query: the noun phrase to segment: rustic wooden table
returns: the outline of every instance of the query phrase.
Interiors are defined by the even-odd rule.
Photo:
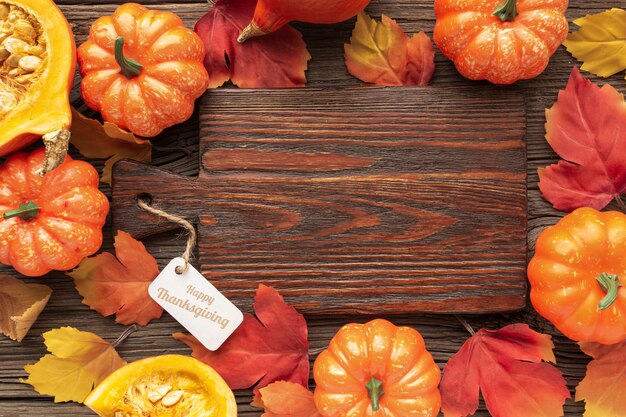
[[[104,318],[82,304],[70,278],[61,273],[54,273],[28,282],[44,283],[52,287],[54,292],[48,306],[23,342],[18,344],[0,335],[0,416],[82,416],[93,415],[87,408],[77,404],[54,404],[51,398],[38,395],[30,386],[19,383],[19,379],[26,376],[22,366],[34,362],[45,353],[41,332],[68,325],[92,332],[112,341],[124,330],[110,318]],[[554,210],[542,199],[537,186],[537,168],[555,162],[557,158],[544,139],[544,109],[555,101],[558,90],[564,88],[575,61],[564,49],[560,47],[544,74],[533,80],[520,82],[509,88],[525,94],[528,119],[527,132],[528,158],[529,258],[532,254],[536,237],[544,227],[553,224],[564,214]],[[343,62],[343,43],[348,40],[354,21],[332,26],[296,25],[303,33],[313,58],[308,72],[309,86],[338,86],[359,85],[358,81],[346,72]],[[473,327],[495,329],[513,322],[527,322],[533,329],[551,334],[556,345],[557,366],[564,374],[573,396],[575,387],[584,375],[588,359],[578,348],[532,310],[528,308],[515,314],[466,317]],[[442,367],[469,336],[454,316],[414,314],[391,318],[395,323],[414,327],[420,331],[435,359]],[[189,354],[188,348],[171,338],[171,334],[182,329],[167,313],[163,318],[136,332],[117,349],[127,361],[168,353]],[[164,133],[157,141],[158,145],[184,147],[189,153],[155,151],[154,164],[184,175],[192,176],[198,174],[198,115],[191,120]],[[367,11],[377,18],[383,12],[398,21],[409,34],[423,29],[431,36],[434,23],[433,0],[373,0]],[[83,42],[93,21],[98,17],[110,13],[122,2],[101,0],[57,0],[73,27],[77,43]],[[364,322],[372,317],[335,317],[329,318],[308,318],[312,361],[341,325],[351,321]],[[191,27],[209,8],[205,0],[171,0],[166,3],[161,0],[141,0],[143,4],[175,12]],[[174,232],[146,239],[145,244],[162,266],[173,257],[181,253],[185,242]],[[485,83],[468,81],[459,76],[451,63],[438,52],[436,57],[437,67],[432,84],[436,86],[465,85],[481,88]],[[571,0],[567,15],[570,21],[590,13],[595,13],[614,7],[626,7],[626,0]],[[241,416],[259,416],[259,411],[249,406],[251,392],[239,391],[237,397]],[[571,417],[583,415],[583,404],[567,400],[564,415]],[[87,114],[93,116],[80,99],[77,77],[72,96],[72,104]],[[620,91],[626,90],[622,74],[607,80]],[[112,228],[106,226],[104,250],[112,250]],[[9,267],[0,267],[0,273],[17,274]],[[489,416],[482,405],[476,416]],[[111,193],[106,185],[102,190]]]

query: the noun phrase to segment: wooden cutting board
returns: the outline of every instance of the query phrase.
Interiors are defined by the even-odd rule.
[[[200,177],[185,177],[143,164],[123,160],[114,167],[112,207],[114,226],[139,237],[177,227],[136,207],[137,195],[149,195],[157,207],[197,222],[199,235],[198,261],[202,272],[238,306],[248,308],[259,282],[274,286],[293,304],[305,313],[353,312],[379,314],[423,311],[452,313],[512,311],[525,306],[527,205],[526,200],[525,114],[523,97],[515,92],[488,88],[377,88],[358,87],[337,89],[245,90],[239,89],[213,90],[203,97],[200,109]]]

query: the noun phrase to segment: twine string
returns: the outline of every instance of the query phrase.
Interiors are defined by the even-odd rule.
[[[195,227],[189,221],[182,217],[171,214],[157,208],[150,206],[148,202],[143,199],[138,199],[137,203],[140,208],[153,214],[161,217],[184,228],[188,233],[188,237],[185,252],[180,256],[186,263],[182,266],[177,266],[175,272],[179,275],[187,271],[193,251],[195,247],[197,239],[197,233]]]

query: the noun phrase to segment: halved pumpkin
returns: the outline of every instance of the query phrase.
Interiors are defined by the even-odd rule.
[[[98,385],[83,402],[101,417],[237,417],[237,406],[233,392],[219,374],[209,366],[191,357],[178,355],[164,355],[133,362],[117,370]]]
[[[4,156],[33,142],[44,135],[55,136],[65,132],[71,123],[71,115],[69,97],[75,74],[76,57],[74,39],[71,28],[61,11],[52,0],[0,0],[0,156]]]

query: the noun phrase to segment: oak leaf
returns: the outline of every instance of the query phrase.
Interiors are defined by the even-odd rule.
[[[0,275],[0,332],[18,342],[22,341],[46,305],[53,291],[47,286],[39,284],[27,284],[16,278],[5,275]]]
[[[242,44],[238,43],[237,39],[242,29],[246,27],[252,19],[257,0],[217,0],[213,8],[197,22],[195,30],[205,43],[206,53],[204,64],[210,76],[209,88],[219,87],[229,80],[241,88],[268,88],[305,86],[306,80],[305,74],[310,56],[300,32],[288,25],[273,33],[250,39]]]
[[[583,62],[582,69],[603,77],[608,77],[626,69],[626,55],[624,51],[626,47],[626,10],[614,8],[598,14],[585,16],[574,21],[575,25],[582,27],[576,32],[571,33],[563,43],[569,52],[578,60]]]
[[[563,160],[544,169],[539,169],[539,186],[545,199],[549,201],[557,210],[570,211],[580,207],[590,207],[600,210],[616,198],[621,202],[620,195],[626,191],[626,106],[623,95],[607,84],[601,88],[581,76],[577,68],[574,68],[565,90],[559,92],[558,99],[552,108],[546,111],[546,139],[554,150]]]
[[[265,411],[262,417],[322,417],[315,405],[313,394],[310,390],[303,386],[292,382],[278,381],[260,389],[260,394],[255,396],[251,405],[258,408],[263,408]]]
[[[555,362],[551,337],[532,331],[526,324],[513,324],[496,331],[482,330],[477,331],[448,362],[445,366],[441,385],[442,403],[442,411],[445,417],[460,417],[472,414],[478,409],[480,389],[487,407],[493,417],[555,417],[563,415],[563,404],[570,395],[561,373],[553,366],[542,361]]]
[[[423,31],[409,38],[395,20],[383,15],[380,22],[375,21],[362,11],[358,16],[349,44],[344,45],[345,61],[348,71],[354,76],[362,81],[382,86],[416,85],[420,86],[427,85],[431,79],[435,68],[434,58],[435,52],[430,39]]]
[[[584,417],[626,417],[626,340],[613,345],[605,345],[589,342],[580,343],[581,350],[594,359],[588,364],[585,378],[578,384],[575,397],[576,401],[586,401]]]
[[[160,272],[156,261],[147,251],[142,243],[134,239],[127,232],[119,231],[114,242],[117,258],[109,253],[103,253],[93,257],[84,259],[77,268],[66,274],[72,277],[79,293],[84,297],[83,303],[105,316],[116,314],[116,322],[127,325],[134,324],[145,326],[152,320],[161,317],[163,310],[149,295],[148,287]]]
[[[96,120],[85,117],[72,107],[72,122],[70,142],[76,147],[83,157],[97,159],[107,159],[102,174],[101,181],[110,185],[113,164],[122,159],[130,159],[150,164],[152,156],[152,145],[150,141],[141,139],[109,122],[102,124]]]
[[[73,401],[82,403],[92,389],[111,373],[126,364],[112,345],[93,333],[81,331],[70,326],[49,331],[43,334],[49,353],[32,365],[26,365],[24,369],[29,375],[28,379],[20,381],[32,385],[38,393],[55,397],[55,402]]]
[[[215,352],[210,351],[202,346],[193,336],[177,333],[174,338],[185,343],[192,348],[192,356],[211,366],[222,376],[232,389],[241,389],[248,388],[256,384],[255,391],[277,381],[285,381],[297,383],[307,387],[309,377],[308,342],[308,332],[306,322],[303,316],[285,302],[281,295],[272,287],[260,285],[256,294],[254,306],[256,317],[248,313],[244,314],[244,321],[225,343]]]

